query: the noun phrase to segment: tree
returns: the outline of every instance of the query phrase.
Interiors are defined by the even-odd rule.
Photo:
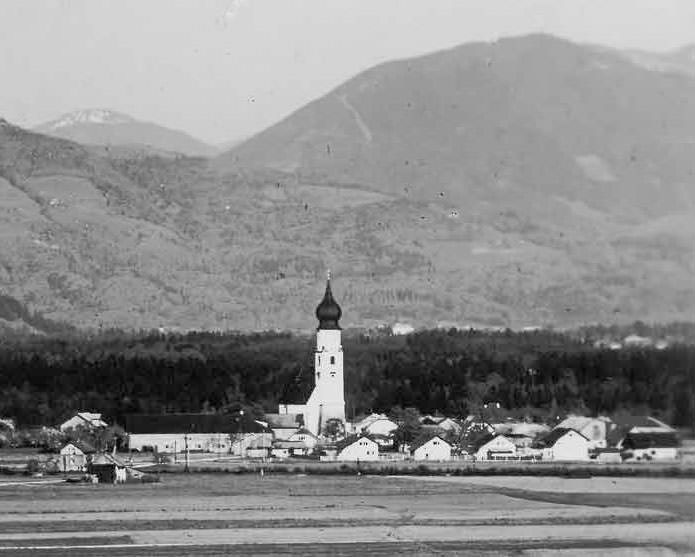
[[[394,407],[390,414],[390,418],[399,426],[394,434],[394,441],[397,446],[401,446],[405,444],[410,444],[422,433],[422,426],[420,420],[421,417],[419,412],[416,408],[410,407],[406,408]]]
[[[334,418],[327,420],[325,425],[323,429],[323,436],[329,439],[334,442],[337,440],[345,437],[345,427],[343,421],[339,419]]]

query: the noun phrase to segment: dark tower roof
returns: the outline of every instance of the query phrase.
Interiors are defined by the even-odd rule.
[[[316,316],[319,321],[318,329],[340,329],[338,322],[342,314],[342,311],[340,307],[333,297],[330,284],[330,275],[328,276],[324,297],[317,307],[316,310]]]

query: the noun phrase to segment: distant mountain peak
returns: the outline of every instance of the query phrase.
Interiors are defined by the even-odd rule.
[[[125,114],[107,109],[95,108],[91,109],[79,110],[64,114],[57,119],[47,123],[42,127],[45,129],[57,129],[72,126],[78,124],[122,124],[134,122],[135,119]]]
[[[33,128],[36,132],[73,141],[84,145],[117,146],[165,155],[176,153],[192,156],[211,156],[217,154],[218,150],[180,130],[173,129],[151,122],[138,120],[126,114],[105,108],[92,108],[67,113],[52,121],[40,125]]]

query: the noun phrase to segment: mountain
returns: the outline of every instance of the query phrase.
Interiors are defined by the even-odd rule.
[[[358,76],[215,160],[107,152],[0,123],[0,291],[49,319],[85,326],[312,330],[327,268],[331,269],[345,328],[400,322],[420,326],[561,327],[600,322],[692,320],[695,310],[695,213],[692,202],[692,143],[695,127],[689,99],[695,85],[687,76],[648,71],[621,55],[540,35],[461,47],[415,59],[381,65]]]
[[[446,199],[455,207],[477,207],[484,203],[533,211],[551,195],[627,218],[662,215],[695,206],[695,192],[691,186],[695,162],[695,81],[684,75],[654,73],[625,60],[620,53],[596,50],[542,34],[487,43],[469,44],[417,58],[386,63],[362,73],[220,157],[217,162],[223,168],[250,167],[276,168],[309,179],[345,184],[364,184],[383,192],[432,201]]]
[[[105,146],[116,149],[121,152],[125,149],[135,152],[145,152],[165,155],[178,153],[190,156],[212,156],[218,153],[217,148],[206,144],[181,131],[174,130],[148,122],[142,122],[122,113],[103,109],[79,110],[66,114],[55,120],[35,127],[35,132],[71,140],[82,144]]]

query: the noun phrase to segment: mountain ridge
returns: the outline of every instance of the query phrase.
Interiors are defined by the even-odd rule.
[[[436,54],[371,69],[215,160],[94,149],[0,124],[0,193],[7,202],[0,209],[0,286],[10,295],[50,318],[90,327],[311,330],[327,267],[333,271],[335,294],[345,312],[345,325],[370,327],[403,321],[418,326],[566,327],[590,323],[688,320],[695,310],[695,231],[690,146],[679,142],[695,132],[693,113],[679,107],[694,85],[687,77],[666,76],[637,67],[617,54],[596,54],[595,49],[535,37],[455,48],[441,59]]]
[[[34,127],[33,131],[44,134],[71,140],[86,145],[101,145],[107,147],[124,147],[157,154],[174,154],[179,153],[184,155],[209,157],[218,154],[218,148],[203,142],[182,131],[173,129],[149,122],[140,121],[126,114],[108,109],[84,109],[63,114],[56,119]]]

